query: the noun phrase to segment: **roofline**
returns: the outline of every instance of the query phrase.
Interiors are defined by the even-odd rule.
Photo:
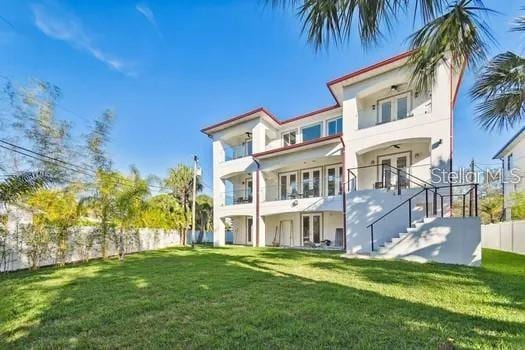
[[[342,138],[340,133],[337,134],[328,136],[327,136],[304,142],[295,144],[274,149],[254,154],[252,156],[254,159],[260,157],[276,153],[284,152],[293,149],[302,147],[333,140]]]
[[[334,99],[336,103],[334,105],[326,107],[281,121],[276,118],[273,114],[263,107],[258,108],[253,110],[201,129],[201,132],[209,135],[208,131],[221,126],[235,121],[256,113],[262,112],[269,116],[271,119],[279,125],[281,125],[305,118],[341,107],[341,106],[331,86],[343,81],[365,73],[389,64],[405,58],[411,55],[414,52],[413,51],[407,51],[369,66],[364,67],[355,71],[330,81],[326,83],[328,89],[331,95]]]
[[[500,156],[500,154],[504,152],[506,148],[510,146],[525,130],[525,126],[524,126],[497,152],[492,159],[502,159]]]
[[[376,63],[372,65],[364,67],[355,71],[330,81],[326,84],[329,86],[339,83],[343,81],[357,76],[373,70],[389,64],[405,58],[409,56],[413,53],[413,50],[405,52],[384,60]]]

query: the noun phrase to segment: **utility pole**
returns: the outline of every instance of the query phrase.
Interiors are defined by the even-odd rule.
[[[193,179],[193,186],[192,207],[192,233],[191,240],[192,240],[191,244],[192,248],[194,248],[195,240],[195,226],[196,218],[195,220],[196,206],[196,186],[197,178],[198,162],[198,158],[195,154],[194,156],[194,160]]]

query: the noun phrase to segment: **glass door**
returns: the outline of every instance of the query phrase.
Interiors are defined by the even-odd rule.
[[[302,177],[302,192],[303,198],[312,198],[321,196],[321,168],[305,170],[301,171]]]
[[[378,172],[378,181],[382,181],[384,188],[389,188],[395,186],[399,183],[402,188],[407,188],[409,185],[408,177],[410,164],[410,152],[405,152],[396,154],[381,156],[378,157],[378,164],[381,165]],[[399,180],[398,177],[398,169],[399,171]]]
[[[279,200],[293,199],[298,198],[299,194],[297,190],[297,173],[293,172],[294,173],[290,173],[280,174],[279,185]]]
[[[303,245],[306,245],[310,243],[321,243],[321,214],[305,214],[302,218],[302,225]]]
[[[247,201],[247,202],[251,203],[252,202],[253,194],[253,183],[252,178],[249,178],[245,180],[245,197]]]
[[[341,195],[342,193],[342,166],[331,166],[326,168],[326,195],[329,196]]]

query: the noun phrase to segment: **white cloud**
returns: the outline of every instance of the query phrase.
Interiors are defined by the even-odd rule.
[[[147,21],[151,24],[159,35],[161,34],[154,14],[150,7],[146,4],[144,3],[140,3],[136,5],[136,10],[144,16]]]
[[[127,63],[102,50],[94,44],[90,34],[83,26],[81,20],[71,13],[66,12],[62,9],[55,6],[44,6],[40,4],[35,4],[31,6],[34,17],[34,23],[37,28],[48,37],[66,42],[76,49],[86,52],[98,60],[102,62],[114,70],[129,76],[136,75],[129,68]]]

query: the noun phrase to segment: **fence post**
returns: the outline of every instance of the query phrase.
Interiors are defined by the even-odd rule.
[[[463,194],[462,199],[462,215],[464,219],[465,216],[465,194]]]
[[[412,208],[411,204],[412,198],[409,198],[408,203],[408,213],[409,223],[408,227],[412,227],[412,221],[411,206]]]
[[[425,185],[425,209],[426,215],[425,215],[428,219],[429,214],[428,205],[428,189]]]
[[[441,201],[441,215],[442,219],[444,217],[443,208],[443,196],[440,197]]]
[[[478,214],[478,183],[474,184],[474,193],[475,199],[474,197],[475,207],[475,215],[477,218]]]
[[[398,195],[401,195],[401,190],[400,173],[400,169],[397,169],[397,187]]]
[[[374,239],[373,224],[370,226],[371,238],[371,252],[375,251],[374,250]]]
[[[433,194],[433,215],[436,216],[437,216],[437,193],[438,189],[436,188],[435,187]]]

